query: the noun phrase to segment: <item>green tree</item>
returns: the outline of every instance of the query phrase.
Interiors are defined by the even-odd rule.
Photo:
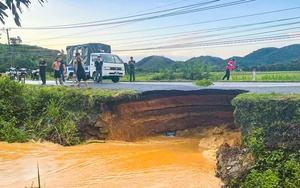
[[[21,44],[22,43],[22,39],[18,36],[16,37],[11,37],[10,39],[10,43],[13,45]]]
[[[5,17],[9,17],[8,16],[5,12],[8,8],[11,11],[14,17],[14,22],[15,20],[16,25],[21,27],[20,18],[19,13],[22,13],[23,11],[22,7],[20,6],[23,5],[27,7],[25,8],[29,8],[29,6],[31,3],[31,1],[29,0],[5,0],[4,2],[0,1],[0,21],[4,24],[5,24],[4,19]],[[45,1],[46,0],[38,0],[38,2],[42,5]]]

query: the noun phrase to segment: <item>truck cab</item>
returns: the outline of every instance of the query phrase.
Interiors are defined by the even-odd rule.
[[[96,61],[98,56],[100,56],[102,61],[103,61],[102,74],[103,79],[110,79],[114,82],[118,82],[120,78],[121,77],[125,75],[125,69],[123,61],[116,55],[115,54],[111,54],[111,50],[110,46],[105,44],[99,43],[90,43],[86,44],[76,45],[71,46],[67,46],[67,65],[68,63],[67,71],[68,79],[72,77],[74,72],[73,63],[73,62],[75,58],[75,54],[78,52],[80,53],[82,58],[85,65],[85,71],[88,79],[93,78],[96,73],[95,61]]]
[[[103,61],[102,73],[103,79],[110,79],[114,82],[118,82],[120,78],[121,77],[125,75],[125,70],[123,61],[116,55],[107,53],[91,53],[90,55],[90,59],[89,74],[93,79],[96,72],[95,64],[95,60],[96,62],[98,56],[100,56],[102,61]]]

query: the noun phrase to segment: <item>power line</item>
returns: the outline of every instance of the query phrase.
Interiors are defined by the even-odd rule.
[[[117,46],[136,46],[133,44],[141,43],[143,43],[139,45],[157,44],[159,42],[167,40],[171,38],[172,39],[177,37],[181,37],[181,40],[194,39],[198,39],[199,37],[195,36],[201,34],[203,32],[207,33],[216,32],[235,29],[240,28],[253,26],[260,25],[268,24],[272,23],[283,22],[291,20],[299,19],[300,17],[295,17],[291,18],[288,18],[282,19],[263,22],[254,23],[237,25],[230,26],[224,27],[219,27],[208,29],[197,30],[189,32],[180,32],[169,34],[156,35],[139,37],[118,39],[108,41],[106,42],[118,41],[136,39],[143,38],[144,40],[137,41],[135,42],[131,41],[130,44],[126,43],[118,43]],[[300,22],[290,22],[288,23],[280,24],[268,26],[254,28],[245,30],[237,31],[233,33],[232,32],[224,33],[224,32],[216,34],[210,35],[202,35],[201,38],[207,38],[221,36],[229,34],[233,34],[259,30],[279,27],[292,25],[299,24]],[[44,45],[46,46],[63,45],[63,44],[64,43],[60,44]],[[156,42],[148,43],[144,43],[148,41],[154,41]],[[190,37],[187,36],[193,35],[195,35],[194,36]],[[290,28],[286,29],[283,29],[285,30],[292,29]],[[129,44],[127,45],[121,45],[123,44]],[[269,31],[272,32],[274,31]],[[155,37],[157,38],[152,38]]]
[[[83,23],[74,25],[70,24],[71,25],[61,26],[41,27],[13,28],[14,29],[26,29],[35,30],[56,29],[69,29],[80,28],[91,27],[107,25],[111,25],[124,23],[137,22],[167,17],[180,15],[209,10],[221,8],[231,6],[252,2],[257,0],[239,0],[227,3],[226,3],[199,8],[197,8],[203,6],[220,1],[218,0],[211,0],[213,1],[209,1],[192,5],[185,6],[177,8],[178,9],[182,9],[184,10],[179,10],[174,12],[158,15],[146,17],[139,18],[135,18],[121,21],[114,21],[110,22],[102,23],[104,21],[95,21],[97,22],[91,24],[87,24]],[[123,19],[121,18],[115,18],[118,19]]]
[[[233,40],[217,42],[205,43],[198,42],[187,44],[181,44],[168,46],[164,46],[149,48],[141,48],[122,50],[115,50],[113,51],[120,52],[139,51],[158,50],[168,49],[185,48],[193,47],[206,46],[215,46],[231,44],[247,43],[263,41],[269,41],[286,39],[295,38],[299,38],[300,36],[300,34],[296,34],[292,35],[281,35],[270,37],[249,38],[248,39],[234,40]]]
[[[217,32],[222,31],[235,29],[253,26],[279,22],[297,19],[299,19],[300,17],[293,17],[295,18],[291,18],[262,22],[249,24],[245,24],[232,26],[213,28],[211,29],[197,30],[189,32],[182,32],[171,34],[166,35],[153,35],[156,36],[162,36],[164,37],[154,38],[151,37],[153,37],[154,36],[129,38],[121,39],[110,40],[110,42],[113,41],[118,41],[131,39],[148,38],[152,38],[148,40],[142,40],[134,42],[131,41],[130,44],[126,43],[118,43],[118,45],[124,46],[124,45],[121,44],[128,44],[126,46],[139,43],[145,44],[144,42],[162,39],[163,40],[167,40],[171,38],[171,39],[175,37],[183,37],[181,40],[186,40],[195,38],[199,38],[197,36],[187,37],[185,39],[184,36],[197,35],[205,33]],[[286,26],[290,25],[299,24],[300,22],[293,22],[291,23],[281,24],[263,27],[255,28],[253,29],[238,31],[234,33],[246,31],[251,31],[261,29],[266,29],[276,27]],[[212,37],[226,34],[228,33],[219,33],[221,34],[210,35],[210,37]],[[208,36],[206,36],[204,34],[203,38]],[[227,34],[231,34],[233,33],[229,33]],[[169,36],[170,35],[170,37],[166,37]],[[180,35],[183,34],[185,35]]]
[[[178,25],[166,27],[154,28],[155,29],[139,30],[126,32],[112,33],[106,34],[102,34],[102,36],[107,36],[117,34],[134,33],[144,31],[148,31],[164,29],[170,28],[181,27],[192,25],[204,24],[216,22],[231,20],[244,18],[257,16],[269,14],[273,14],[275,13],[289,11],[293,10],[300,9],[300,5],[299,7],[294,7],[285,9],[281,9],[277,10],[264,12],[253,14],[244,15],[240,16],[231,17],[227,18],[217,19],[205,21],[197,22],[188,24]],[[81,34],[90,33],[90,32],[77,32],[79,33],[64,35],[56,37],[46,38],[37,40],[29,41],[32,42],[36,42],[46,40],[50,40],[60,38],[73,36],[73,37]],[[97,36],[99,35],[94,35]],[[92,32],[94,31],[90,31]],[[88,37],[90,37],[89,35]]]

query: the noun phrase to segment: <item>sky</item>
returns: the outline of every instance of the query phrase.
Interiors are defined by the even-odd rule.
[[[300,0],[150,0],[50,0],[42,6],[36,0],[32,0],[29,10],[24,7],[21,16],[22,27],[18,28],[15,24],[11,15],[5,19],[5,25],[1,24],[3,29],[9,28],[10,37],[20,37],[24,44],[35,45],[51,49],[65,50],[68,45],[91,43],[102,43],[111,45],[112,53],[119,55],[124,61],[128,61],[131,55],[137,61],[151,55],[161,55],[176,60],[185,60],[195,57],[209,55],[225,59],[235,56],[244,56],[260,48],[269,47],[280,47],[300,43]],[[2,31],[0,43],[7,43],[6,33]]]

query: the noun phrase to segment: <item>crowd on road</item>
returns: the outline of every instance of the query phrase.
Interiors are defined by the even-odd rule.
[[[72,81],[72,85],[74,86],[76,82],[79,89],[81,86],[81,81],[83,81],[87,89],[89,86],[87,80],[87,76],[85,72],[85,65],[80,53],[77,52],[75,55],[75,58],[72,64],[72,65],[74,69]],[[66,75],[67,71],[67,67],[65,62],[63,61],[61,53],[58,53],[55,60],[52,64],[51,68],[53,69],[54,73],[54,77],[56,85],[60,85],[65,86],[64,81],[65,83],[65,78],[69,75]],[[126,73],[129,73],[129,81],[134,83],[135,79],[135,69],[136,61],[132,59],[134,57],[130,57],[130,61],[128,63],[124,63],[124,68],[125,66]],[[39,69],[40,77],[42,81],[42,85],[46,85],[46,70],[47,64],[45,60],[44,60],[42,56],[38,56],[39,64]],[[102,83],[102,72],[103,62],[101,58],[100,54],[95,61],[96,75],[96,82],[98,83]]]

